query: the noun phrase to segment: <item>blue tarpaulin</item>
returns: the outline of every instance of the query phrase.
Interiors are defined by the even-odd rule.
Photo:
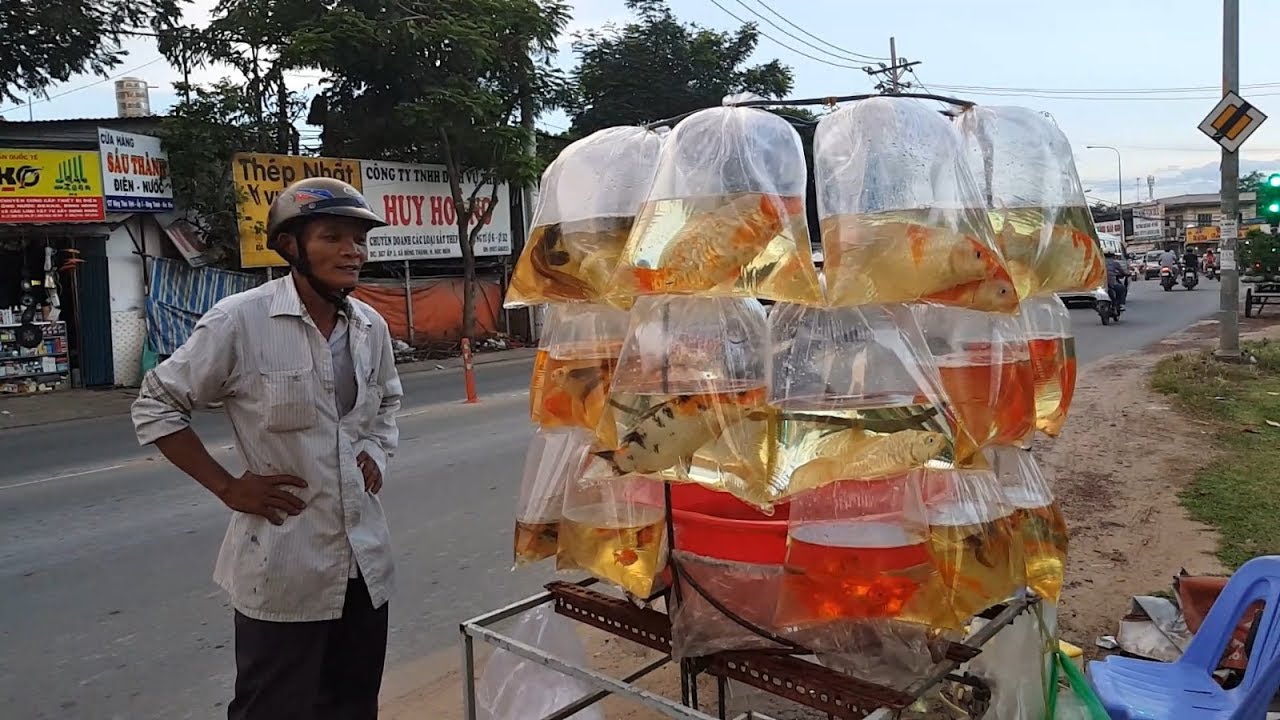
[[[147,328],[149,345],[161,356],[170,355],[188,338],[198,320],[221,299],[257,286],[260,280],[257,276],[205,267],[197,269],[190,267],[185,261],[154,258],[150,291],[146,303]]]

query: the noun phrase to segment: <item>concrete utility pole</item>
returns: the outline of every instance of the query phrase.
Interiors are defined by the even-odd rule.
[[[1239,158],[1237,152],[1231,152],[1223,148],[1221,155],[1221,216],[1237,228],[1236,232],[1221,240],[1221,255],[1231,261],[1221,263],[1220,304],[1220,335],[1217,356],[1226,359],[1240,358],[1239,327],[1239,275],[1235,259],[1239,221],[1238,192]],[[1223,0],[1223,40],[1222,95],[1239,92],[1239,0]]]
[[[895,94],[911,88],[913,84],[903,80],[905,73],[914,66],[922,64],[918,61],[909,61],[905,58],[899,58],[896,52],[896,41],[894,37],[890,37],[890,63],[887,67],[881,62],[878,69],[870,67],[863,67],[864,72],[873,77],[884,75],[886,79],[879,81],[875,88],[884,94]]]

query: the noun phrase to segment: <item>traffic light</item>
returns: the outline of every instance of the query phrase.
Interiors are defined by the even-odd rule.
[[[1256,216],[1271,221],[1280,220],[1280,173],[1272,173],[1258,186],[1256,194]]]

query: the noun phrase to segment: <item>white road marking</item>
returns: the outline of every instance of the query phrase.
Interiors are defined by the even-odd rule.
[[[124,468],[125,464],[118,464],[82,471],[58,475],[9,485],[0,486],[0,491],[44,483],[56,480],[66,479],[88,475],[96,473],[114,470]]]

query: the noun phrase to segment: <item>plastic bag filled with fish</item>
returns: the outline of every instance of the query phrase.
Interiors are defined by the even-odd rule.
[[[530,237],[515,267],[504,306],[515,307],[551,302],[598,302],[607,294],[620,254],[652,182],[662,141],[658,133],[638,127],[614,127],[597,132],[567,146],[544,172]]]
[[[597,430],[607,413],[608,392],[627,331],[628,317],[626,312],[604,305],[582,303],[555,306],[543,334],[546,347],[546,361],[541,376],[535,419],[542,428],[579,427]]]
[[[1020,305],[1020,314],[1027,334],[1034,379],[1037,429],[1052,437],[1058,436],[1066,420],[1075,390],[1077,366],[1075,343],[1069,311],[1058,297],[1051,295],[1027,299]]]
[[[989,445],[1019,443],[1034,431],[1036,418],[1032,360],[1023,325],[1016,316],[918,304],[911,309],[918,320],[940,379],[946,402],[956,423],[956,461],[963,466],[977,460],[980,449]]]
[[[1024,582],[1024,566],[1017,537],[1013,507],[1006,500],[999,481],[992,470],[926,471],[926,491],[930,497],[928,504],[928,552],[937,570],[938,590],[920,595],[931,602],[912,608],[913,614],[921,620],[940,627],[960,627],[976,614],[1011,597]]]
[[[948,418],[941,384],[913,315],[906,306],[869,306],[828,309],[781,303],[773,307],[769,317],[771,364],[770,403],[770,436],[772,464],[766,496],[756,501],[774,501],[842,480],[866,480],[894,476],[930,463],[950,463],[953,458],[953,421]]]
[[[813,649],[818,660],[825,667],[864,681],[902,691],[923,678],[945,659],[950,642],[962,640],[961,632],[896,620],[857,620],[833,622],[822,627],[797,633],[791,636],[805,647]]]
[[[557,570],[583,570],[602,580],[612,583],[638,598],[649,598],[659,587],[659,579],[666,566],[665,506],[661,482],[641,475],[630,475],[620,478],[602,477],[598,479],[571,481],[566,488],[558,541]]]
[[[570,482],[576,481],[582,470],[584,461],[591,447],[592,434],[585,429],[568,428],[553,430],[540,430],[535,433],[527,452],[522,477],[514,535],[514,558],[516,567],[555,556],[557,552],[560,522],[562,515],[565,491]]]
[[[797,496],[792,500],[784,574],[775,619],[779,627],[801,629],[840,620],[900,619],[922,589],[928,587],[935,570],[928,546],[929,536],[927,514],[921,492],[921,471],[883,480],[843,480]]]
[[[806,164],[799,134],[783,119],[760,109],[724,107],[702,110],[681,121],[665,139],[654,184],[623,251],[611,297],[669,294],[748,297],[814,303],[822,298],[813,262],[805,214]]]
[[[738,298],[703,298],[680,296],[654,296],[639,298],[630,314],[630,325],[610,394],[607,422],[613,427],[597,430],[601,446],[597,454],[615,476],[636,473],[653,475],[672,482],[695,482],[716,490],[728,491],[750,501],[750,488],[766,483],[766,437],[767,333],[765,312],[758,300]],[[607,442],[610,430],[617,443]]]
[[[1039,464],[1030,451],[1003,447],[990,450],[989,455],[1007,501],[1014,509],[1016,530],[1022,546],[1027,586],[1050,603],[1056,603],[1060,597],[1064,576],[1069,534],[1062,511]]]
[[[822,118],[816,130],[814,159],[828,304],[838,306],[908,302],[929,302],[1011,314],[1016,310],[1017,297],[1008,271],[995,247],[984,204],[963,161],[961,140],[955,128],[932,108],[912,99],[882,97],[859,101]]]
[[[987,205],[996,239],[1021,298],[1072,290],[1092,290],[1105,281],[1105,267],[1094,223],[1083,193],[1068,140],[1048,116],[1026,108],[977,106],[962,113],[958,122],[965,139],[968,163]]]

